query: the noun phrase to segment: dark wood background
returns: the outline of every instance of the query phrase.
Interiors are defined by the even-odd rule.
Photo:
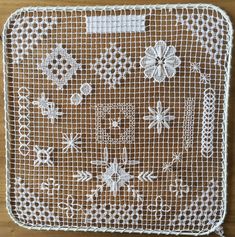
[[[34,231],[25,229],[15,224],[11,219],[7,213],[5,205],[5,155],[4,108],[3,89],[2,56],[2,46],[0,49],[0,237],[42,237],[46,236],[53,237],[74,237],[72,236],[81,237],[117,237],[125,234],[111,233],[100,233],[78,232],[48,231]],[[224,225],[226,237],[235,237],[235,160],[235,112],[235,80],[233,80],[235,73],[235,51],[233,51],[232,70],[229,105],[228,138],[228,205],[227,203],[228,211]],[[22,0],[0,0],[0,32],[2,32],[3,24],[12,12],[19,8],[27,6],[67,6],[90,5],[102,5],[143,4],[178,3],[174,0],[162,1],[140,0],[111,0],[113,1],[105,0],[88,0],[84,1],[80,0]],[[189,1],[185,0],[179,0],[179,3],[211,3],[217,5],[227,12],[233,23],[235,20],[235,0],[221,0],[207,1],[201,0],[197,1],[193,0]],[[211,233],[210,237],[217,236],[217,235]],[[132,236],[141,236],[138,234],[132,234]]]

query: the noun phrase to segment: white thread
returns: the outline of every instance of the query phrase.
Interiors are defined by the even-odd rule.
[[[102,144],[129,144],[133,143],[134,139],[135,119],[135,114],[134,107],[130,104],[101,104],[96,106],[96,141]],[[125,124],[124,129],[119,129],[117,132],[118,127],[122,128],[121,124]],[[106,128],[109,123],[108,127],[110,127],[110,131],[108,133]],[[112,116],[116,116],[111,118],[107,118],[107,116]],[[114,113],[112,112],[114,109]]]
[[[184,104],[184,114],[183,131],[183,145],[186,150],[187,150],[193,146],[193,137],[194,121],[195,99],[190,97],[188,98],[186,98]]]
[[[231,56],[232,27],[228,17],[217,7],[202,4],[194,5],[183,5],[81,7],[25,8],[13,14],[5,25],[3,37],[4,49],[6,128],[7,178],[7,206],[10,214],[17,223],[30,229],[57,230],[73,230],[173,234],[204,235],[215,231],[221,234],[221,226],[226,208],[226,164],[227,106]],[[134,111],[133,121],[134,125],[131,141],[108,143],[96,142],[96,106],[109,104],[131,104]],[[141,59],[145,54],[145,49],[162,40],[168,45],[173,45],[181,62],[180,66],[169,70],[173,74],[176,69],[175,77],[170,79],[166,77],[162,83],[144,79],[144,68],[139,67]],[[37,68],[54,48],[62,43],[68,54],[74,56],[82,65],[63,86],[64,90],[55,90],[58,86]],[[47,207],[59,217],[57,224],[46,217],[40,224],[30,220],[25,224],[26,217],[18,218],[16,210],[16,201],[14,189],[14,177],[22,176],[29,188],[41,202],[40,208]],[[29,17],[35,22],[43,19],[56,19],[57,27],[45,25],[46,33],[32,50],[25,49],[29,53],[20,59],[22,51],[18,52],[12,49],[15,41],[12,34],[15,23]],[[117,33],[117,29],[112,29],[116,33],[103,33],[87,34],[86,17],[117,17],[140,15],[145,17],[145,31]],[[214,90],[216,98],[213,126],[213,159],[205,159],[201,154],[201,146],[203,114],[203,93],[208,88]],[[132,64],[128,73],[125,67],[130,65],[122,63],[121,73],[125,74],[117,83],[119,75],[110,74],[115,79],[109,82],[103,78],[105,71],[99,74],[95,68],[96,59],[101,60],[100,55],[113,45],[121,49]],[[107,205],[114,206],[113,210],[118,216],[117,206],[142,207],[143,217],[140,222],[122,223],[119,217],[112,218],[110,224],[108,218],[101,222],[86,222],[86,212],[93,207],[99,209],[109,209]],[[175,119],[170,124],[171,130],[164,130],[159,137],[156,129],[148,130],[143,119],[149,105],[155,108],[156,101],[161,101],[166,108],[170,107]],[[101,177],[109,167],[103,164],[101,153],[105,146],[109,149],[109,164],[116,162],[127,174],[134,177],[119,189],[115,197]],[[111,111],[101,118],[101,127],[112,138],[118,139],[130,126],[130,119],[113,107]],[[183,144],[184,100],[190,96],[195,99],[192,147],[186,151]],[[69,148],[67,152],[63,152],[62,133],[75,135],[77,130],[82,131],[82,152],[77,153]],[[198,35],[192,34],[185,24],[177,24],[177,15],[185,15],[207,21],[204,17],[212,17],[208,23],[215,24],[200,31],[195,24],[188,23]],[[46,104],[54,102],[63,110],[63,116],[57,120],[59,110],[39,108],[39,112],[30,103],[44,90],[49,99]],[[50,160],[54,163],[53,167],[41,163],[39,168],[32,166],[37,154],[33,149],[35,145],[47,151],[49,145],[54,148],[50,155]],[[207,211],[203,210],[205,205],[200,198],[202,192],[208,188],[208,181],[212,178],[218,180],[216,198],[209,200]],[[47,177],[61,182],[60,191],[54,190],[54,196],[48,194],[46,189],[40,190],[40,183],[47,183]],[[171,220],[199,197],[200,200],[193,205],[193,215],[187,214],[191,222],[184,222],[183,215],[179,219],[180,225]],[[29,101],[19,98],[17,91],[21,87],[30,89]],[[81,86],[88,82],[93,88],[88,98],[80,92]],[[70,103],[70,97],[78,92],[81,97],[80,107]],[[176,191],[175,179],[183,180],[183,185],[189,186],[189,192],[180,191],[180,182]],[[190,70],[191,59],[197,60],[199,71]],[[30,150],[27,156],[20,155],[19,146],[24,142],[20,149],[26,150],[25,146],[29,146]],[[94,192],[93,203],[88,202],[85,195]],[[163,167],[165,163],[170,163],[171,173],[165,171]],[[200,44],[201,31],[208,45]],[[123,147],[128,148],[129,159],[123,154]],[[52,121],[58,122],[52,126],[47,121],[47,113]],[[164,212],[163,205],[169,205],[172,210]],[[123,17],[120,29],[126,29],[125,21]],[[102,62],[107,73],[111,65]],[[16,32],[17,40],[21,40],[21,33]],[[97,161],[100,165],[91,164],[91,161]],[[29,117],[17,115],[30,113]],[[163,64],[163,60],[157,59],[158,63]],[[213,212],[206,213],[213,206]],[[103,26],[111,26],[106,21]],[[212,54],[219,62],[215,63]],[[136,219],[129,213],[131,220]],[[106,60],[110,55],[101,58]]]
[[[151,212],[155,213],[155,217],[160,220],[161,220],[165,212],[166,213],[171,211],[171,207],[169,205],[165,204],[161,196],[157,196],[155,200],[155,203],[147,206],[147,210],[150,212]]]
[[[185,185],[182,179],[175,179],[175,181],[173,185],[172,183],[169,187],[169,190],[174,193],[175,193],[175,195],[181,198],[189,192],[189,187],[186,183]]]
[[[41,148],[38,146],[34,146],[34,150],[36,153],[36,160],[34,160],[34,166],[38,166],[42,165],[53,166],[54,163],[52,159],[51,158],[51,153],[53,152],[54,148],[50,147],[46,148],[47,149]]]
[[[174,217],[173,224],[176,226],[194,225],[195,230],[200,230],[201,226],[206,225],[212,226],[217,226],[216,212],[222,211],[219,209],[222,204],[219,197],[219,187],[218,182],[214,180],[210,180],[208,184],[207,189],[201,191],[196,198],[196,199],[189,202],[187,206],[179,213],[175,214],[175,219]],[[218,230],[220,229],[219,227]]]
[[[46,190],[47,194],[50,195],[54,195],[54,192],[59,190],[60,189],[60,185],[57,183],[56,182],[54,178],[48,178],[46,182],[42,182],[41,185],[41,190]]]
[[[204,91],[203,111],[202,131],[201,144],[201,152],[203,156],[208,158],[212,157],[213,153],[213,138],[214,124],[215,114],[214,116],[215,110],[215,93],[213,89],[211,88],[209,88]]]
[[[144,32],[145,30],[145,15],[121,15],[117,16],[90,16],[92,17],[87,16],[86,19],[86,29],[87,33],[108,33],[139,32]]]
[[[162,130],[162,127],[169,129],[170,127],[168,123],[170,121],[174,120],[176,116],[168,115],[168,111],[171,110],[168,108],[164,110],[163,109],[163,108],[160,101],[158,101],[156,111],[154,108],[148,107],[149,112],[151,115],[143,117],[144,120],[148,120],[151,122],[148,127],[150,129],[155,127],[156,125],[157,129],[157,133],[160,134],[161,134]]]
[[[81,152],[81,148],[79,147],[82,143],[81,139],[81,135],[79,134],[75,134],[71,133],[69,134],[63,134],[63,139],[62,144],[64,144],[65,145],[63,149],[63,152],[68,152],[70,149],[70,152],[73,152],[74,149],[76,152]]]
[[[173,171],[173,167],[176,163],[181,162],[182,158],[182,154],[180,153],[174,153],[172,157],[172,161],[171,162],[167,162],[163,164],[162,168],[163,172],[171,172]]]
[[[120,85],[121,83],[121,79],[123,80],[127,78],[127,77],[131,72],[133,68],[134,68],[133,63],[129,55],[125,52],[123,48],[117,46],[117,45],[114,44],[109,47],[111,48],[106,49],[105,53],[101,53],[99,58],[96,58],[96,62],[95,63],[92,67],[94,68],[96,72],[107,85],[108,83],[110,90],[111,88],[115,89],[116,85]]]
[[[49,99],[45,97],[45,93],[42,93],[40,99],[39,97],[37,101],[33,101],[34,106],[35,105],[39,105],[37,106],[42,109],[41,110],[42,115],[47,116],[49,120],[50,119],[52,124],[54,124],[56,118],[57,120],[58,118],[58,117],[63,115],[63,113],[58,111],[60,110],[57,108],[55,108],[55,103],[51,102],[48,102]]]
[[[18,178],[15,179],[14,194],[16,199],[15,204],[15,209],[17,217],[21,222],[26,224],[30,226],[34,226],[43,227],[48,222],[52,225],[58,225],[59,223],[59,218],[49,209],[51,209],[48,205],[48,204],[41,201],[39,196],[30,191],[30,189],[23,183],[22,179],[18,177]]]
[[[108,204],[104,205],[100,204],[96,205],[97,204],[92,204],[86,211],[86,223],[97,224],[101,224],[105,223],[110,224],[118,224],[122,226],[130,224],[135,225],[141,224],[143,220],[143,205],[129,205],[125,204],[121,205],[112,205]]]
[[[83,98],[80,94],[76,93],[74,95],[73,93],[70,99],[71,103],[71,104],[75,105],[79,105],[83,100]]]
[[[92,90],[92,86],[88,83],[85,83],[81,85],[80,90],[81,94],[86,96],[91,94]]]
[[[77,174],[72,175],[74,176],[72,177],[77,179],[77,181],[82,182],[86,182],[90,180],[90,178],[91,180],[93,176],[90,172],[86,171],[78,171]]]
[[[202,14],[204,15],[193,14],[195,13],[189,14],[184,13],[182,14],[177,14],[176,17],[177,21],[182,24],[187,26],[187,30],[192,32],[194,36],[198,37],[197,38],[197,41],[205,48],[205,52],[209,54],[209,58],[213,60],[214,64],[218,64],[221,65],[221,61],[223,60],[220,55],[224,53],[222,53],[221,42],[226,39],[226,35],[223,34],[223,27],[224,23],[222,18],[212,16],[207,13]]]
[[[20,87],[18,91],[18,103],[19,107],[18,111],[19,117],[18,121],[19,125],[19,135],[20,133],[19,141],[20,145],[19,146],[19,152],[22,156],[26,156],[29,154],[30,150],[29,146],[30,142],[30,131],[29,127],[30,123],[29,118],[29,97],[30,93],[27,87]]]
[[[65,211],[67,219],[68,218],[72,218],[74,216],[74,212],[80,211],[82,208],[82,206],[77,204],[76,205],[73,197],[74,196],[68,195],[67,198],[67,202],[62,202],[58,203],[58,208],[61,209],[63,210],[61,211]]]
[[[176,68],[180,65],[181,61],[180,61],[179,57],[175,56],[176,50],[174,46],[167,46],[165,42],[163,41],[157,41],[154,47],[148,47],[145,51],[145,56],[141,59],[140,64],[144,69],[144,73],[147,78],[153,78],[155,82],[162,82],[164,81],[166,77],[171,78],[175,76],[176,72]]]
[[[53,48],[51,53],[47,55],[46,59],[42,59],[42,63],[38,65],[40,69],[41,68],[43,73],[46,75],[49,80],[52,80],[53,84],[56,84],[58,89],[63,90],[63,87],[68,85],[68,81],[71,80],[73,75],[76,75],[76,70],[81,69],[81,65],[77,63],[75,59],[68,53],[66,49],[63,48],[61,44],[59,44],[54,49]]]
[[[15,19],[15,20],[11,34],[12,40],[11,46],[12,54],[14,55],[13,59],[14,63],[20,63],[25,57],[26,56],[30,55],[40,43],[42,43],[44,37],[48,35],[48,34],[53,28],[57,23],[57,19],[50,17],[43,17],[37,18],[25,16],[23,17],[18,18],[20,19]]]

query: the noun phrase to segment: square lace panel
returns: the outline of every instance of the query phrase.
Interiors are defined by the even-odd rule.
[[[157,6],[103,7],[27,8],[19,10],[10,17],[5,26],[4,34],[5,86],[7,173],[7,204],[10,215],[19,224],[25,227],[37,229],[137,232],[145,233],[206,234],[215,231],[222,236],[223,232],[220,226],[223,221],[226,209],[226,129],[229,74],[232,31],[230,22],[226,14],[215,6],[207,5],[161,5]]]

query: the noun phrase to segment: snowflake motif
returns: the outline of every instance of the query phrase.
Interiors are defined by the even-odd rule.
[[[70,133],[69,135],[67,134],[63,134],[63,140],[65,140],[61,143],[65,145],[64,149],[63,147],[63,152],[68,152],[69,148],[70,149],[72,153],[74,149],[77,152],[81,152],[81,148],[79,148],[79,145],[83,144],[82,143],[81,139],[81,135],[80,134],[76,134]]]
[[[49,147],[46,149],[42,149],[38,146],[34,146],[34,150],[36,153],[37,158],[34,162],[34,166],[36,166],[45,165],[45,164],[49,166],[53,166],[53,161],[52,161],[50,156],[54,149],[55,148]]]
[[[170,162],[166,163],[164,163],[162,168],[163,172],[171,172],[173,170],[173,166],[172,168],[173,164]]]
[[[174,153],[173,156],[173,163],[178,162],[182,160],[182,154],[180,153]]]
[[[155,198],[155,203],[147,206],[148,211],[155,213],[155,217],[160,220],[162,219],[163,213],[165,213],[170,212],[171,208],[169,205],[166,204],[165,205],[161,196],[157,196],[156,200]]]
[[[189,186],[187,185],[183,185],[183,180],[181,179],[176,179],[175,182],[175,184],[171,184],[170,187],[170,191],[175,193],[176,196],[183,197],[183,195],[188,193],[189,191]]]
[[[176,50],[174,46],[167,46],[165,42],[163,41],[157,41],[154,47],[148,47],[145,51],[145,56],[141,59],[140,64],[144,69],[144,73],[146,77],[151,79],[152,78],[157,82],[162,82],[167,78],[165,77],[170,78],[174,77],[176,73],[176,69],[181,63],[179,57],[175,56]]]
[[[200,76],[201,83],[202,82],[205,84],[209,83],[211,79],[210,77],[211,76],[205,73],[201,73]]]
[[[51,107],[52,102],[47,101],[50,99],[46,98],[45,93],[41,93],[41,97],[39,97],[37,101],[33,101],[33,104],[38,106],[41,110],[43,115],[45,115],[45,110],[49,108],[50,105]]]
[[[61,112],[60,113],[58,108],[55,108],[55,104],[54,103],[50,105],[47,109],[47,110],[44,111],[43,115],[49,116],[48,117],[48,119],[50,119],[52,124],[54,124],[55,119],[58,119],[58,117],[64,114]]]
[[[58,191],[60,189],[60,185],[56,183],[55,179],[53,178],[49,178],[48,177],[47,182],[45,182],[41,183],[41,190],[47,190],[47,194],[50,195],[54,195],[54,191]]]
[[[142,118],[145,120],[153,121],[149,124],[149,126],[148,128],[150,129],[156,126],[157,126],[157,133],[160,134],[161,134],[162,130],[162,127],[169,129],[170,127],[168,123],[170,121],[175,119],[175,116],[168,115],[170,108],[168,108],[165,110],[163,110],[160,100],[159,102],[158,100],[157,105],[157,110],[154,109],[150,107],[148,108],[150,113],[153,115],[145,116]]]
[[[41,60],[43,61],[39,66],[42,70],[44,74],[46,74],[49,80],[52,80],[53,83],[57,85],[57,89],[63,90],[64,85],[68,85],[68,81],[71,80],[72,76],[75,75],[77,70],[81,69],[81,65],[77,63],[75,59],[73,58],[71,54],[68,53],[66,49],[63,48],[61,44],[59,44],[53,49],[51,53],[47,55],[46,59]]]
[[[74,198],[70,195],[68,195],[67,198],[67,202],[62,202],[58,203],[58,208],[66,211],[66,214],[67,218],[72,218],[74,215],[74,211],[78,211],[82,209],[82,206],[74,203]]]
[[[172,158],[172,162],[170,162],[164,163],[162,168],[163,172],[171,172],[173,169],[173,165],[176,163],[181,161],[182,159],[182,154],[180,153],[174,153]]]
[[[193,63],[191,63],[190,66],[191,71],[195,73],[199,73],[201,70],[200,64],[195,62]]]
[[[45,97],[45,93],[43,93],[42,92],[41,97],[39,97],[37,101],[33,101],[33,104],[38,106],[41,110],[42,115],[47,116],[49,120],[50,119],[52,124],[54,124],[56,118],[57,120],[59,116],[63,115],[63,113],[61,111],[60,113],[58,108],[55,108],[55,103],[47,101],[49,100],[49,99]]]

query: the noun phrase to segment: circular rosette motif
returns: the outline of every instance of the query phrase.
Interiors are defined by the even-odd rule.
[[[176,51],[176,50],[174,46],[167,46],[165,42],[163,41],[157,41],[154,47],[150,46],[145,51],[145,56],[141,59],[140,64],[144,69],[144,73],[147,78],[152,78],[157,82],[162,82],[167,78],[171,78],[175,76],[176,72],[176,68],[180,66],[181,60],[175,55]]]

